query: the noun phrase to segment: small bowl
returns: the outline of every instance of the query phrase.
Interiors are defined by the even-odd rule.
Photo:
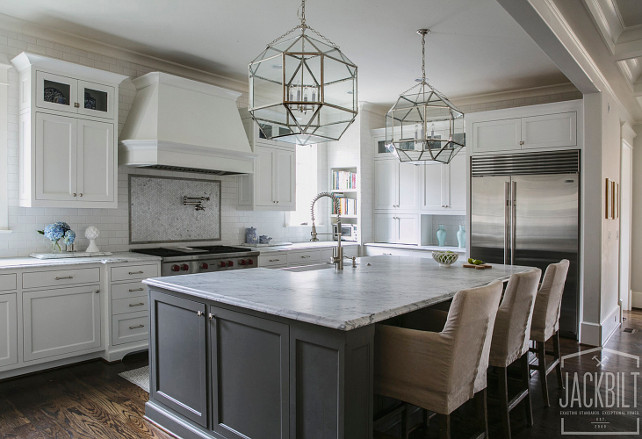
[[[438,251],[433,251],[432,256],[435,261],[438,262],[440,267],[448,267],[452,264],[458,260],[459,254],[454,252]]]

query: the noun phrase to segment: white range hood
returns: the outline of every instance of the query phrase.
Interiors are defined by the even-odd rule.
[[[210,173],[222,175],[253,173],[255,156],[251,150],[236,103],[240,93],[207,84],[160,72],[153,72],[133,80],[137,93],[120,137],[119,160],[121,165]]]

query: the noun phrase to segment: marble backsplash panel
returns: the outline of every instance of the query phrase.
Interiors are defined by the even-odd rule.
[[[136,244],[160,242],[177,242],[215,240],[221,240],[221,181],[214,180],[148,176],[144,175],[129,175],[130,199],[129,213],[130,225],[130,244]],[[193,206],[183,204],[183,196],[210,198],[202,203],[203,210],[198,210]]]

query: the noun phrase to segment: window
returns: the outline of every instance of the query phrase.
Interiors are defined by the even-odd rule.
[[[318,192],[318,168],[317,145],[297,145],[296,154],[296,211],[290,212],[289,221],[289,226],[309,225],[311,220],[310,215],[310,207],[312,199]]]

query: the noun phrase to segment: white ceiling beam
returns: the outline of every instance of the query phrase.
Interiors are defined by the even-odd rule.
[[[642,97],[642,81],[638,81],[633,84],[632,83],[633,92],[634,96],[638,97]]]
[[[619,43],[616,44],[614,53],[616,60],[620,61],[633,58],[642,57],[642,39],[631,41]]]
[[[611,52],[614,53],[617,40],[624,29],[618,15],[612,0],[584,0],[585,5],[591,14],[597,26],[604,41]]]

